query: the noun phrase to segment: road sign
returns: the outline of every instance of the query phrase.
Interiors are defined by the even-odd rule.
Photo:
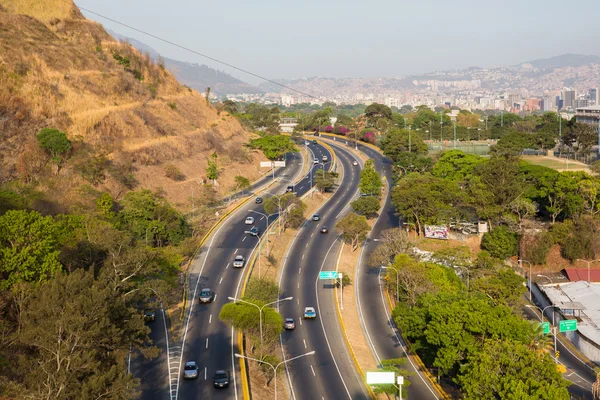
[[[271,161],[261,161],[260,163],[260,167],[265,168],[271,168],[273,165]]]
[[[319,278],[320,280],[331,279],[335,279],[339,276],[338,275],[337,271],[321,271],[319,274]]]
[[[366,372],[366,380],[368,385],[383,384],[394,384],[396,380],[395,372]]]
[[[274,164],[275,167],[284,167],[286,166],[286,162],[284,161],[275,161]]]
[[[577,320],[561,320],[559,323],[559,331],[561,332],[576,331],[577,329]]]
[[[540,325],[542,328],[543,334],[547,334],[550,333],[550,326],[549,322],[542,322],[544,323],[540,323]]]

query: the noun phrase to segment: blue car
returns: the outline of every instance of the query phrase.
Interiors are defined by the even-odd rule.
[[[312,319],[316,318],[317,314],[314,308],[312,307],[305,307],[304,312],[304,318],[307,319]]]

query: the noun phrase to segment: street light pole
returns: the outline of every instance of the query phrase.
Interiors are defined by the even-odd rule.
[[[269,217],[276,215],[277,214],[272,214],[268,215],[264,213],[259,212],[254,210],[249,210],[249,212],[258,214],[264,216],[266,219],[266,227],[265,231],[267,234],[267,254],[269,251],[268,246],[269,228],[270,225],[268,221],[269,221]],[[260,271],[259,274],[260,276]]]
[[[281,361],[280,363],[275,366],[272,364],[265,361],[246,356],[240,355],[242,354],[235,353],[235,358],[242,358],[268,365],[272,368],[274,374],[275,386],[274,384],[275,393],[274,398],[277,400],[277,369],[282,365],[302,357],[315,354],[315,350],[286,360]]]
[[[281,299],[265,304],[261,307],[253,303],[240,299],[239,299],[232,297],[228,297],[228,299],[235,302],[239,302],[254,306],[255,307],[259,310],[259,325],[260,329],[261,349],[261,355],[262,357],[263,347],[263,341],[262,318],[262,311],[265,307],[284,301],[289,301],[293,299],[293,297],[289,297],[282,299]]]
[[[557,349],[557,337],[556,332],[557,330],[555,324],[555,312],[556,311],[552,310],[552,329],[554,338],[554,352],[556,355]],[[544,313],[546,309],[551,308],[555,308],[556,306],[552,304],[547,306],[542,309],[540,307],[533,305],[526,305],[527,308],[534,308],[534,307],[541,311],[540,320],[542,323],[543,321]],[[556,357],[555,360],[556,362]]]
[[[528,278],[529,282],[529,300],[532,301],[532,279],[531,274],[532,274],[531,270],[532,266],[532,263],[526,260],[522,259],[518,259],[518,261],[522,268],[522,262],[527,262],[529,265],[529,274]]]
[[[582,259],[578,259],[579,261],[583,261],[587,263],[588,265],[588,283],[591,283],[591,273],[590,269],[591,263],[596,262],[600,262],[600,260],[593,260],[589,261]]]

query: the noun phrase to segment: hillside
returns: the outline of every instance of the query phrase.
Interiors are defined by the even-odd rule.
[[[183,84],[202,93],[204,92],[207,87],[211,87],[211,92],[219,96],[234,93],[262,93],[263,91],[257,87],[241,81],[226,73],[212,68],[206,65],[181,61],[162,56],[155,50],[151,47],[137,40],[109,31],[109,32],[115,39],[127,42],[144,54],[146,51],[154,61],[161,59],[168,70]]]
[[[218,190],[222,196],[230,190],[234,175],[243,175],[252,180],[260,175],[257,165],[262,156],[255,152],[250,152],[243,146],[251,136],[234,118],[211,107],[199,93],[180,84],[164,66],[155,64],[151,59],[128,45],[117,42],[99,24],[86,20],[75,6],[61,1],[45,0],[0,0],[0,156],[0,182],[13,181],[18,178],[23,182],[34,183],[58,203],[63,204],[70,195],[77,199],[77,190],[86,184],[120,197],[126,190],[137,186],[160,190],[180,207],[186,207],[193,192],[203,182],[209,154],[217,152],[220,177]],[[56,168],[40,148],[35,135],[43,128],[56,128],[65,133],[74,146],[63,168]],[[176,180],[165,177],[165,166],[172,164],[181,171]]]

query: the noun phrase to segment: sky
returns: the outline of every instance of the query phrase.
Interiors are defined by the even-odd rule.
[[[568,53],[600,55],[600,0],[569,2],[562,0],[420,0],[416,1],[384,0],[359,1],[353,0],[301,0],[293,2],[282,0],[75,0],[77,5],[270,79],[312,77],[395,77],[475,66],[482,67],[507,66]],[[96,20],[115,32],[138,40],[152,47],[165,57],[208,65],[255,85],[259,80],[199,56],[174,47],[84,11],[86,17]]]

